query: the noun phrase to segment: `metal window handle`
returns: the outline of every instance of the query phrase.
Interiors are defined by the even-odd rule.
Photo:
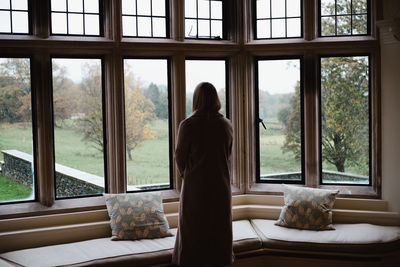
[[[261,123],[265,130],[267,130],[267,129],[262,119],[260,118],[258,118],[258,122]]]

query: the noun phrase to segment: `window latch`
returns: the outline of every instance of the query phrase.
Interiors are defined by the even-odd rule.
[[[267,130],[267,129],[262,119],[260,118],[258,118],[258,122],[261,123],[264,129]]]

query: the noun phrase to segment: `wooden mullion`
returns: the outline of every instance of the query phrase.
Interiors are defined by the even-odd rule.
[[[312,52],[307,52],[304,57],[303,70],[302,77],[304,89],[304,113],[303,117],[304,125],[304,149],[305,165],[304,163],[305,171],[305,184],[310,187],[317,187],[319,184],[319,168],[320,164],[319,151],[319,112],[318,105],[319,101],[318,92],[318,74],[319,70],[318,68],[319,64],[317,55]]]
[[[54,153],[53,146],[54,142],[53,133],[53,122],[52,99],[51,76],[51,61],[50,56],[46,52],[40,53],[39,52],[34,54],[32,68],[33,85],[36,90],[35,91],[36,112],[37,116],[36,120],[37,124],[36,133],[37,140],[36,161],[36,177],[38,192],[38,199],[41,204],[47,206],[52,206],[55,199],[55,186]]]
[[[180,123],[186,116],[186,100],[185,71],[185,55],[180,53],[175,55],[171,59],[171,88],[172,86],[171,95],[172,105],[171,109],[172,113],[171,120],[172,118],[172,141],[171,143],[172,147],[172,151],[175,151],[177,131]],[[179,177],[176,164],[174,164],[173,172],[174,182],[173,186],[176,190],[180,191],[182,183],[181,177]]]

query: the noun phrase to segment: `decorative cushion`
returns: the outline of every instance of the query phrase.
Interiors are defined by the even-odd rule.
[[[151,239],[172,236],[172,234],[168,231],[169,227],[163,210],[161,193],[157,192],[158,193],[144,193],[122,194],[104,194],[107,208],[110,219],[112,234],[112,240],[122,240]]]
[[[292,228],[315,230],[334,230],[332,223],[332,210],[338,191],[327,190],[283,185],[284,189],[284,206],[282,209],[279,219],[275,224],[281,226]]]

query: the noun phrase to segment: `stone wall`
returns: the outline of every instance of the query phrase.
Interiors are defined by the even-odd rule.
[[[28,154],[15,150],[4,150],[2,152],[4,156],[4,161],[1,167],[2,171],[2,175],[9,178],[18,183],[31,187],[33,184],[33,171],[32,156]]]
[[[323,170],[323,178],[326,183],[346,183],[365,184],[369,184],[369,177],[367,176],[353,174],[349,173],[345,173],[334,171]],[[265,181],[272,180],[288,180],[286,181],[301,180],[301,172],[291,172],[289,173],[281,173],[265,175],[262,175],[260,179]]]
[[[55,174],[56,178],[56,191],[57,197],[67,197],[100,194],[104,193],[104,178],[97,176],[71,168],[56,163],[56,170]],[[4,162],[1,167],[3,176],[9,178],[18,183],[23,184],[31,187],[33,183],[33,156],[17,150],[4,150],[2,152],[4,156]]]

